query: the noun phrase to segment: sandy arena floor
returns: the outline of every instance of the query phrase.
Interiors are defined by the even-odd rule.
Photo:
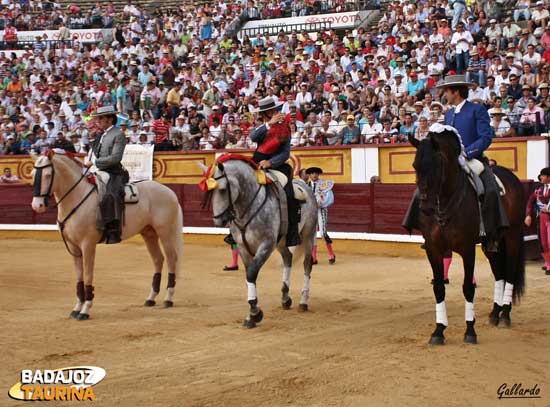
[[[479,286],[476,295],[478,346],[468,346],[462,343],[464,329],[461,260],[452,265],[447,297],[450,327],[446,330],[447,343],[443,348],[426,345],[436,317],[427,260],[375,257],[337,253],[337,265],[329,266],[324,259],[314,270],[309,313],[280,308],[280,259],[274,255],[259,278],[259,298],[266,317],[259,327],[248,332],[240,326],[248,308],[243,272],[225,272],[220,270],[231,254],[226,248],[186,245],[182,273],[177,285],[174,309],[144,308],[142,304],[150,288],[152,266],[144,245],[128,244],[99,247],[95,278],[96,295],[91,321],[79,322],[67,318],[75,300],[72,262],[61,243],[30,240],[3,240],[0,245],[0,341],[3,351],[0,378],[0,406],[28,405],[7,398],[8,389],[19,380],[20,369],[49,369],[79,365],[94,365],[106,368],[107,378],[95,387],[95,406],[393,406],[466,406],[550,406],[550,278],[542,273],[539,264],[528,264],[527,293],[522,304],[512,310],[513,329],[491,328],[485,320],[492,304],[493,280],[486,259],[479,259],[476,267]],[[497,388],[504,383],[521,383],[525,388],[538,384],[541,399],[497,400]],[[297,306],[302,282],[301,271],[295,268],[290,292]]]

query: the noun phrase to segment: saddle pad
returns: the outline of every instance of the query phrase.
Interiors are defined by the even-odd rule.
[[[466,161],[468,167],[473,173],[479,177],[484,170],[484,165],[480,161],[476,159]],[[506,194],[506,190],[503,183],[497,175],[493,173],[494,176],[500,191],[500,195],[503,196]]]
[[[270,169],[270,170],[266,171],[267,176],[274,182],[279,182],[279,184],[283,187],[287,185],[288,179],[286,175],[279,171]]]
[[[124,188],[125,196],[125,203],[128,204],[133,204],[138,203],[139,199],[138,186],[132,183],[128,183],[130,184],[125,184]]]
[[[293,182],[293,186],[295,198],[299,201],[300,201],[304,202],[308,200],[308,195],[306,190],[301,186],[295,182]]]
[[[138,186],[134,183],[129,183],[124,185],[125,198],[124,200],[126,204],[136,204],[139,200],[139,195]],[[94,174],[98,183],[100,197],[102,197],[106,190],[106,186],[108,183],[111,175],[107,172],[98,170],[94,172]]]
[[[288,179],[282,172],[275,170],[270,169],[266,173],[269,178],[274,182],[278,182],[282,187],[286,186]],[[299,185],[293,182],[293,187],[295,198],[299,201],[304,202],[308,200],[308,196],[307,192]]]

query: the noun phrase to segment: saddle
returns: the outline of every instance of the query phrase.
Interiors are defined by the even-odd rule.
[[[124,202],[126,204],[135,204],[139,202],[139,190],[137,185],[135,185],[141,181],[134,182],[129,182],[124,185],[124,193],[125,191]],[[94,172],[97,181],[100,202],[106,191],[106,187],[108,183],[111,175],[107,172],[97,170],[99,171]]]
[[[275,170],[270,169],[266,171],[266,176],[274,182],[278,182],[282,187],[286,186],[288,179],[282,172]],[[306,190],[301,186],[297,183],[293,182],[294,195],[296,200],[300,201],[300,203],[305,203],[309,198]]]
[[[484,166],[482,162],[476,159],[468,160],[467,159],[466,164],[463,168],[467,175],[470,182],[474,188],[478,197],[484,195],[485,189],[483,183],[480,177],[481,174],[484,170]],[[499,188],[500,192],[500,196],[504,196],[506,194],[506,190],[503,183],[497,175],[493,173],[496,182]]]

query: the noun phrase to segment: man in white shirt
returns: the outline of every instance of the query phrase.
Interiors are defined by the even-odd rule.
[[[471,83],[470,81],[470,87],[467,100],[471,102],[478,100],[485,102],[484,98],[483,100],[484,94],[484,89],[479,87],[477,82],[476,81],[472,81]]]
[[[404,94],[406,90],[406,83],[402,81],[403,77],[402,73],[401,72],[397,72],[394,74],[394,78],[390,79],[391,80],[387,83],[391,88],[393,94],[395,94],[399,93]]]
[[[485,35],[489,38],[489,42],[496,41],[502,36],[502,31],[500,27],[495,24],[497,23],[496,19],[491,19],[489,22],[489,27],[486,28]]]
[[[531,65],[531,67],[535,67],[540,63],[541,59],[541,55],[537,52],[535,52],[535,48],[533,44],[528,44],[527,47],[527,52],[528,53],[523,56],[523,62]]]
[[[509,85],[510,82],[509,77],[510,69],[507,65],[502,65],[499,69],[500,75],[495,76],[495,87],[500,90],[501,85]]]
[[[503,39],[509,42],[513,42],[514,39],[518,37],[521,32],[521,28],[516,24],[512,23],[512,19],[511,17],[507,17],[505,21],[505,25],[502,29],[502,35]]]
[[[444,68],[444,64],[440,61],[438,55],[434,53],[431,57],[431,61],[428,65],[428,70],[429,72],[433,72],[435,71],[440,73],[443,72]]]
[[[474,42],[473,38],[470,32],[464,30],[464,25],[461,21],[457,25],[457,30],[452,36],[450,45],[455,48],[455,52],[457,65],[457,74],[463,74],[468,66],[469,58],[469,53],[470,47]]]
[[[487,79],[487,84],[485,88],[483,88],[483,91],[482,100],[486,101],[491,100],[491,93],[498,94],[498,88],[495,83],[495,78],[492,76],[488,76]]]
[[[312,97],[311,93],[307,90],[307,85],[306,83],[302,83],[300,87],[301,87],[301,91],[296,95],[296,103],[301,107],[304,103],[312,101]]]
[[[365,143],[372,143],[377,136],[378,138],[383,130],[383,125],[375,121],[375,117],[373,113],[369,113],[367,117],[367,123],[364,124],[361,133],[363,139]]]
[[[532,12],[531,17],[530,25],[533,30],[533,26],[538,27],[545,27],[549,16],[549,12],[545,7],[544,2],[540,0],[536,2],[536,9]]]

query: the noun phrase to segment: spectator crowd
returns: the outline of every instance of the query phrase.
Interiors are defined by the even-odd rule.
[[[283,102],[282,111],[291,129],[293,146],[311,146],[406,142],[408,137],[425,138],[431,123],[442,121],[449,106],[436,86],[446,74],[465,74],[470,84],[468,100],[487,105],[496,137],[527,136],[547,132],[550,121],[550,22],[547,2],[524,0],[515,2],[456,0],[394,1],[383,4],[382,18],[375,27],[313,32],[293,32],[238,37],[234,29],[236,21],[279,16],[278,8],[299,14],[330,11],[344,3],[295,0],[280,3],[269,0],[234,2],[219,0],[199,5],[188,2],[173,10],[156,10],[153,15],[129,2],[116,19],[112,3],[97,3],[103,23],[111,8],[113,40],[95,44],[69,43],[46,43],[38,39],[21,54],[0,51],[0,154],[26,154],[56,147],[84,153],[97,132],[91,116],[99,106],[114,105],[120,113],[118,123],[131,144],[153,144],[158,151],[255,148],[248,135],[262,120],[254,111],[260,99],[267,97]],[[48,3],[60,21],[54,26],[71,39],[70,6],[64,11],[54,2],[17,2],[1,0],[5,20],[4,39],[31,8]]]

